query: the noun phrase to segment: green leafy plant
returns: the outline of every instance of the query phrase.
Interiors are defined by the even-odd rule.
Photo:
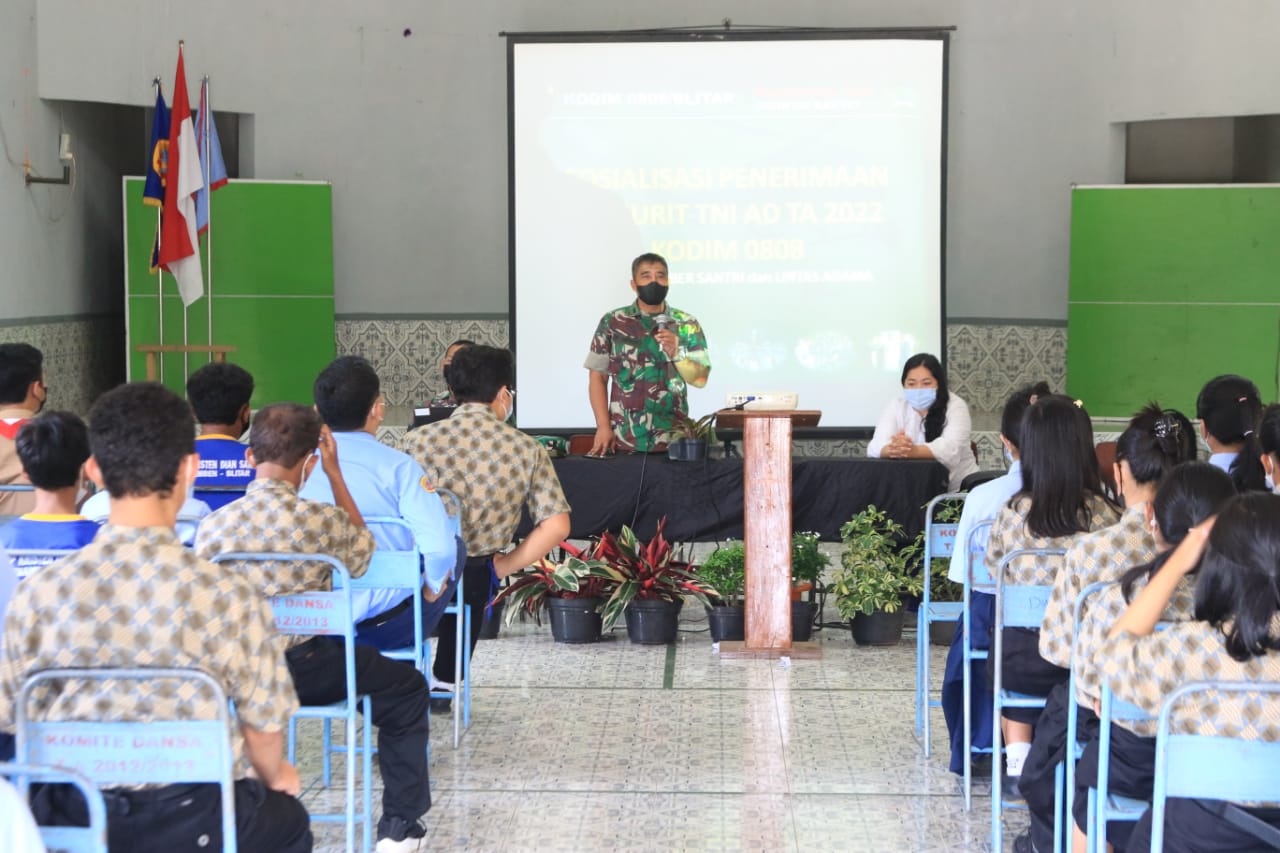
[[[602,610],[602,630],[610,630],[633,599],[677,601],[689,594],[705,606],[711,606],[710,597],[714,592],[690,570],[688,562],[676,561],[672,545],[663,535],[666,519],[662,518],[653,537],[648,543],[641,543],[629,527],[624,526],[616,536],[609,532],[604,533],[590,552],[591,558],[604,562],[619,580]]]
[[[828,591],[833,593],[841,618],[848,619],[859,613],[870,615],[878,611],[893,612],[901,607],[903,594],[919,594],[923,591],[921,576],[911,571],[919,553],[919,541],[901,547],[905,532],[900,524],[872,504],[841,526],[841,537],[844,547],[839,568]]]
[[[695,420],[682,412],[676,412],[673,418],[671,428],[663,435],[663,439],[669,443],[681,439],[701,440],[713,444],[716,440],[714,425],[716,413],[712,413]]]
[[[830,558],[819,550],[819,534],[815,532],[795,532],[792,540],[791,571],[793,583],[798,584],[818,582],[824,570],[829,564]]]
[[[548,598],[607,598],[621,580],[620,576],[603,561],[583,558],[584,554],[566,543],[562,546],[571,554],[565,560],[558,562],[546,558],[510,576],[507,584],[495,598],[493,603],[506,602],[504,621],[510,626],[517,613],[523,612],[532,616],[539,625]]]
[[[743,592],[745,584],[745,544],[740,541],[731,541],[713,551],[693,570],[697,577],[723,604],[731,606],[741,605],[743,601]]]

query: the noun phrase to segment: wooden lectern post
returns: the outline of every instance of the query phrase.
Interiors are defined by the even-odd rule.
[[[792,423],[798,420],[816,423],[818,411],[741,411],[744,446],[744,537],[746,556],[746,576],[745,643],[720,643],[720,653],[727,657],[819,657],[820,651],[816,645],[807,643],[793,647],[791,617],[792,472]]]

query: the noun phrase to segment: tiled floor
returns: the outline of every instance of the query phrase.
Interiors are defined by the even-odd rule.
[[[976,780],[973,812],[965,813],[958,778],[948,772],[945,725],[935,710],[934,753],[927,761],[913,735],[914,637],[888,650],[855,647],[847,629],[828,628],[814,634],[824,651],[821,660],[767,661],[718,659],[700,621],[689,620],[674,647],[634,646],[620,627],[607,641],[589,647],[554,644],[547,629],[524,623],[504,628],[498,640],[482,641],[477,652],[471,728],[456,752],[444,717],[434,720],[431,765],[434,804],[421,850],[530,851],[629,850],[758,850],[961,851],[990,849],[989,781]],[[301,770],[311,787],[304,799],[311,808],[342,798],[318,787],[317,734],[308,730]],[[342,850],[340,827],[319,825],[316,850]],[[1016,812],[1007,819],[1006,849],[1026,818]],[[939,684],[945,649],[933,648],[934,684]]]

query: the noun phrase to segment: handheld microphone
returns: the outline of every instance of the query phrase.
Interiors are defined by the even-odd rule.
[[[673,322],[671,317],[664,312],[654,316],[655,332],[660,331],[672,331],[671,327]]]

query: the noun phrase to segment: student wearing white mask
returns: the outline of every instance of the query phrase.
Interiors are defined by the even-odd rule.
[[[922,352],[912,356],[905,363],[902,373],[903,396],[890,402],[879,419],[872,439],[867,448],[867,457],[894,459],[935,459],[947,467],[949,474],[949,489],[956,492],[966,476],[977,471],[977,463],[971,448],[971,422],[969,410],[964,400],[948,390],[945,372],[937,357]]]
[[[1259,442],[1261,461],[1265,474],[1265,485],[1267,490],[1276,493],[1280,493],[1280,404],[1273,403],[1263,410],[1257,434]]]
[[[1259,450],[1256,432],[1262,408],[1258,388],[1251,380],[1239,375],[1220,375],[1207,382],[1199,393],[1196,404],[1196,414],[1205,442],[1211,453],[1208,461],[1228,473],[1239,491],[1264,490],[1263,469],[1258,460]]]

